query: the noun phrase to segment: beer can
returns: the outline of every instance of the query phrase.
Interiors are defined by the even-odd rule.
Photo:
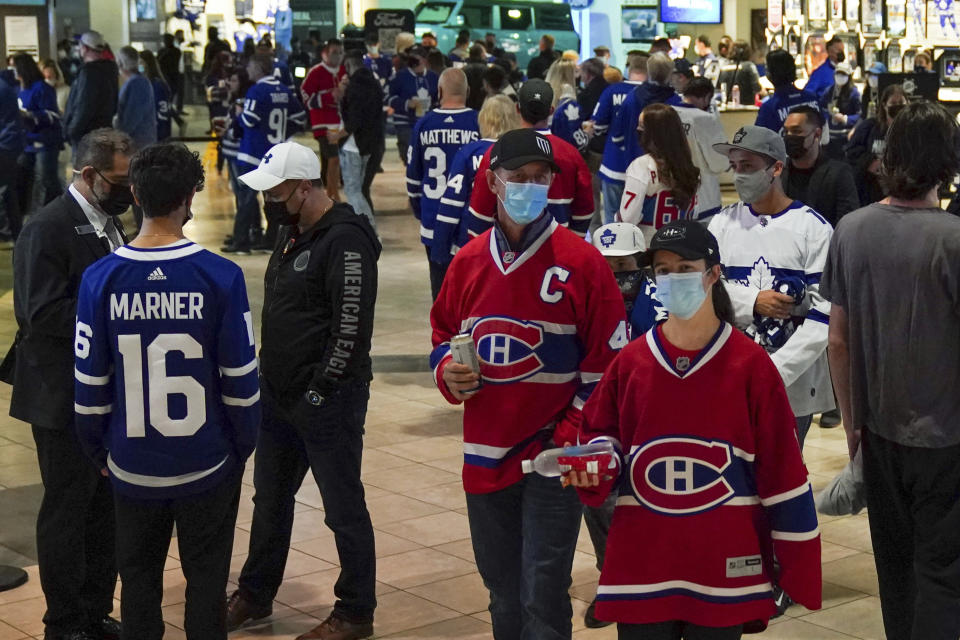
[[[451,355],[455,363],[468,365],[473,372],[480,374],[480,365],[475,344],[471,335],[466,333],[453,336],[450,341]],[[473,391],[478,390],[482,384],[482,380],[476,388],[467,391]]]

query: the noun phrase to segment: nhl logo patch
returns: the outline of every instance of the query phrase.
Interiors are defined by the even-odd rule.
[[[516,258],[516,253],[511,251],[503,253],[503,260],[504,264],[509,264],[513,263]]]
[[[677,370],[681,372],[686,372],[690,367],[690,361],[689,357],[682,356],[677,358],[676,365]]]

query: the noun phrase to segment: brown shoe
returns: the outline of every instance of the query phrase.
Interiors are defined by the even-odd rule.
[[[228,598],[226,608],[226,626],[228,631],[232,631],[238,628],[248,621],[258,620],[272,615],[272,604],[265,607],[258,606],[243,597],[240,591],[236,589]]]
[[[310,631],[297,637],[297,640],[360,640],[371,637],[373,633],[373,622],[353,623],[330,614],[327,619]]]

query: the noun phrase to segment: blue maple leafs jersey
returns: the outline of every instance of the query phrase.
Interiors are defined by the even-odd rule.
[[[263,156],[272,146],[283,142],[306,128],[306,112],[298,97],[287,87],[274,77],[264,77],[252,86],[246,93],[242,112],[237,122],[242,132],[237,158],[243,172],[255,169],[259,164]]]
[[[108,469],[116,491],[138,498],[168,498],[201,492],[214,485],[252,453],[260,420],[259,385],[252,321],[242,272],[235,264],[184,239],[169,246],[147,250],[125,246],[88,268],[81,281],[77,313],[75,349],[75,409],[77,434],[86,453],[102,468]]]
[[[448,264],[455,254],[470,238],[468,231],[469,217],[468,213],[470,196],[476,174],[486,153],[494,143],[494,139],[480,139],[461,148],[456,154],[448,171],[446,190],[440,201],[437,212],[431,248],[431,260],[440,264]]]
[[[479,129],[476,111],[468,108],[458,109],[435,109],[419,120],[414,127],[408,149],[408,159],[406,176],[407,190],[413,212],[420,222],[421,241],[428,247],[432,245],[437,212],[447,187],[448,172],[458,151],[464,146],[479,139]]]

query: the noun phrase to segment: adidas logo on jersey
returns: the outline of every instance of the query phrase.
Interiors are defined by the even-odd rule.
[[[444,119],[444,123],[453,123],[456,121],[450,116],[448,116],[448,117]]]
[[[161,269],[158,267],[148,276],[147,280],[149,281],[166,280],[167,278]]]

